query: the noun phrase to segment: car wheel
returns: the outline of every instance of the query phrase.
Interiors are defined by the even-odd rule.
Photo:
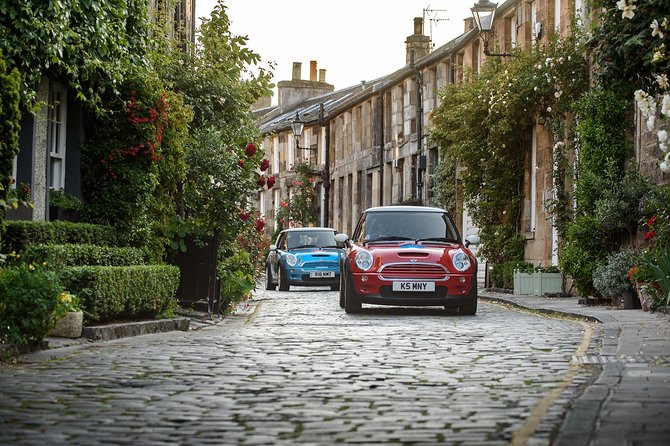
[[[478,299],[476,286],[473,282],[473,289],[470,294],[470,298],[468,301],[468,303],[459,307],[459,315],[475,315],[477,310]]]
[[[272,278],[271,269],[269,265],[268,265],[266,269],[266,290],[275,290],[276,288],[276,284],[272,283]]]
[[[348,276],[345,283],[345,312],[350,314],[357,313],[361,311],[362,305],[359,297],[355,291],[352,277]]]
[[[284,269],[280,266],[279,265],[278,284],[278,289],[281,291],[289,291],[290,287],[288,280],[287,275]]]

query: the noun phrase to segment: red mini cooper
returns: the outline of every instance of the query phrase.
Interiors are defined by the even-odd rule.
[[[478,236],[468,236],[464,243],[452,219],[446,211],[438,208],[414,206],[386,206],[370,208],[363,212],[351,239],[345,234],[338,234],[334,239],[345,246],[345,254],[342,259],[340,281],[340,305],[348,313],[355,313],[361,310],[362,303],[371,304],[409,306],[443,306],[447,309],[456,309],[460,314],[475,315],[477,308],[477,260],[467,247],[471,244],[479,244]]]

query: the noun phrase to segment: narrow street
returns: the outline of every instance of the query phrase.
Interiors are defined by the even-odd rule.
[[[567,409],[567,405],[591,379],[596,366],[571,364],[571,356],[582,353],[597,331],[585,323],[548,318],[512,310],[500,305],[480,302],[476,317],[457,316],[435,308],[364,307],[362,314],[348,315],[338,306],[338,292],[315,288],[293,288],[290,292],[260,291],[244,310],[214,326],[195,331],[149,335],[64,349],[59,358],[44,362],[0,366],[0,444],[239,444],[243,445],[364,443],[405,444],[549,444]]]

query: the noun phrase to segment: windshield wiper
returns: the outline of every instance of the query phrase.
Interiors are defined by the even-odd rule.
[[[412,240],[411,238],[402,236],[385,236],[372,240],[365,241],[368,243],[385,242],[390,241],[405,241]]]
[[[433,242],[450,243],[454,243],[457,241],[450,239],[448,239],[444,237],[434,237],[432,238],[425,238],[417,239],[416,242],[417,244],[423,242]]]
[[[290,248],[291,249],[299,249],[308,248],[312,248],[316,247],[316,245],[310,244],[308,245],[300,245]]]

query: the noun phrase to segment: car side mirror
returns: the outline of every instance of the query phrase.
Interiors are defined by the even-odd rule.
[[[469,247],[471,245],[477,245],[480,243],[480,239],[478,236],[474,235],[469,235],[465,237],[465,241],[464,243],[465,247]]]
[[[342,245],[346,246],[349,239],[349,236],[345,233],[338,233],[340,234],[336,234],[334,238],[339,247],[340,246]]]
[[[277,250],[277,246],[275,244],[271,244],[269,247],[270,252],[271,251],[275,251]]]

